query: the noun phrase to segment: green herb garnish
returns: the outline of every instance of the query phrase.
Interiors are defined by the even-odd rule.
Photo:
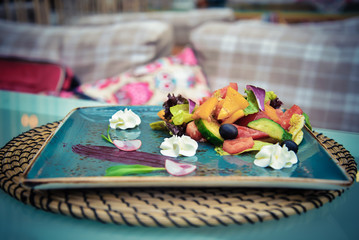
[[[104,140],[108,141],[108,142],[113,144],[113,142],[111,138],[109,133],[110,129],[110,126],[108,126],[107,133],[107,138],[106,136],[102,134],[101,136]]]
[[[154,167],[137,164],[133,165],[118,165],[107,168],[106,171],[105,176],[121,176],[137,174],[145,173],[149,173],[155,171],[161,171],[166,169],[162,167]]]

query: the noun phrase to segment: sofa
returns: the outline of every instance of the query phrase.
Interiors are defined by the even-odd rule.
[[[170,55],[173,47],[173,30],[170,25],[160,21],[132,22],[125,22],[103,26],[48,26],[6,21],[0,21],[0,57],[22,58],[27,60],[51,62],[68,66],[72,69],[75,75],[80,79],[80,83],[92,82],[105,77],[111,77],[132,67],[150,62],[161,57]]]
[[[67,24],[81,26],[105,26],[111,24],[138,21],[146,21],[155,20],[168,23],[173,29],[173,39],[175,45],[183,46],[188,44],[191,31],[203,24],[209,21],[220,22],[233,22],[235,19],[235,14],[233,10],[229,8],[208,8],[204,9],[200,9],[181,11],[140,12],[116,14],[100,14],[93,16],[85,16],[75,17],[69,20]]]
[[[287,108],[294,104],[299,105],[310,117],[313,126],[318,127],[359,132],[359,96],[357,92],[359,88],[359,17],[342,21],[311,24],[285,25],[253,20],[228,23],[208,23],[201,26],[192,31],[190,38],[191,45],[206,76],[211,89],[216,89],[233,82],[238,82],[241,89],[250,84],[274,91],[281,98]]]
[[[202,87],[203,94],[225,86],[232,82],[237,82],[242,90],[248,84],[253,84],[275,92],[287,107],[297,103],[310,117],[313,127],[334,129],[359,132],[359,96],[356,92],[359,88],[359,19],[355,18],[336,22],[288,25],[272,23],[256,20],[244,20],[236,21],[231,18],[230,16],[211,20],[207,19],[187,28],[186,37],[178,41],[174,24],[167,20],[152,19],[124,21],[114,15],[112,21],[110,16],[102,16],[103,21],[93,23],[84,19],[74,19],[73,25],[56,27],[31,26],[0,21],[0,30],[4,33],[0,37],[0,57],[15,56],[36,60],[41,59],[65,64],[74,70],[75,75],[79,76],[80,84],[95,84],[125,74],[133,74],[133,69],[167,59],[171,56],[171,48],[178,43],[193,50],[195,60],[194,67],[206,78],[208,88]],[[95,17],[101,20],[101,15]],[[185,63],[182,68],[188,67]],[[140,79],[135,77],[135,82]]]

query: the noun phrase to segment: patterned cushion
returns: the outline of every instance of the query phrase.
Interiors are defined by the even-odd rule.
[[[191,30],[208,21],[232,21],[235,19],[234,10],[227,8],[212,8],[208,9],[199,9],[187,11],[173,11],[151,12],[132,13],[110,14],[105,14],[75,18],[71,19],[71,24],[78,25],[103,25],[142,20],[157,20],[165,22],[173,26],[174,40],[176,45],[185,45],[189,43],[189,35]]]
[[[80,93],[88,97],[101,101],[114,104],[127,105],[162,105],[167,98],[168,93],[172,93],[176,95],[180,94],[197,102],[204,97],[208,96],[210,93],[204,74],[199,66],[191,48],[185,48],[182,52],[177,55],[158,59],[146,65],[140,66],[112,77],[111,78],[101,79],[92,84],[82,84],[78,89]]]
[[[29,60],[37,60],[53,62],[68,66],[72,69],[81,82],[92,82],[99,79],[112,76],[120,72],[135,66],[150,62],[160,57],[167,56],[172,52],[173,40],[172,27],[165,23],[157,21],[122,23],[105,26],[66,26],[59,27],[34,25],[28,24],[0,21],[0,56],[23,58]]]
[[[346,130],[359,132],[359,94],[355,91],[359,91],[359,35],[358,31],[359,19],[351,19],[345,28],[337,27],[326,24],[304,25],[293,26],[268,23],[257,21],[240,21],[233,23],[209,23],[201,26],[191,33],[191,43],[199,62],[207,76],[211,89],[216,89],[224,86],[231,82],[238,82],[241,90],[247,84],[252,84],[260,86],[266,89],[275,91],[288,108],[293,104],[301,106],[310,117],[314,127]],[[345,22],[341,22],[340,26],[346,25]]]

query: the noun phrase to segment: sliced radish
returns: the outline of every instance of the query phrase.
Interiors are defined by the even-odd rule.
[[[170,160],[167,159],[165,162],[165,168],[168,173],[174,176],[184,176],[189,174],[195,171],[197,167],[194,165],[190,164],[178,163],[174,161]]]
[[[140,148],[142,143],[141,140],[135,139],[137,140],[127,140],[123,141],[119,140],[113,140],[113,144],[118,148],[123,151],[134,151]]]

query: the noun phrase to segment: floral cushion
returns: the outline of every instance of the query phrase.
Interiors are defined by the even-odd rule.
[[[155,105],[162,104],[167,98],[168,93],[178,94],[196,101],[210,94],[210,90],[205,77],[201,69],[197,64],[196,58],[190,48],[185,48],[182,52],[175,56],[165,57],[159,59],[149,64],[140,66],[115,76],[99,80],[94,83],[81,85],[77,90],[82,94],[91,98],[113,104],[126,105]]]

